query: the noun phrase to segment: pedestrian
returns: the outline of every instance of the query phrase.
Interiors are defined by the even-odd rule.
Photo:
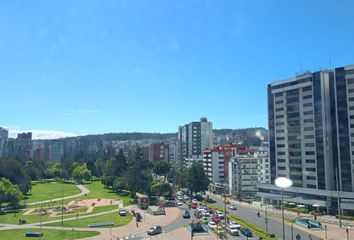
[[[296,240],[301,240],[301,238],[299,234],[300,233],[297,233],[296,238]]]
[[[312,240],[312,236],[310,234],[308,237],[308,240]]]

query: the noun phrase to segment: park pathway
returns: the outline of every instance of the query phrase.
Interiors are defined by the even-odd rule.
[[[82,196],[89,193],[91,191],[84,186],[79,184],[74,186],[78,187],[80,189],[81,193],[69,196],[64,197],[62,198],[58,198],[52,199],[41,201],[29,203],[26,203],[27,206],[42,204],[58,201],[64,200],[66,199],[70,199]]]

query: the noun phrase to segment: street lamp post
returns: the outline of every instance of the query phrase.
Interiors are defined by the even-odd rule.
[[[265,221],[267,236],[269,234],[268,227],[268,223],[267,210],[267,206],[265,206]]]
[[[327,240],[327,226],[325,224],[324,228],[325,226],[325,239]]]
[[[283,236],[283,240],[286,240],[285,235],[285,230],[284,213],[284,195],[283,197],[284,188],[287,188],[292,186],[292,181],[289,179],[285,177],[279,177],[275,179],[275,185],[281,188],[281,202],[282,220],[282,224]]]

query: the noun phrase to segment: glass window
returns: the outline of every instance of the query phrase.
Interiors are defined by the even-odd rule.
[[[307,95],[303,96],[304,101],[306,99],[311,99],[312,97],[312,95]]]

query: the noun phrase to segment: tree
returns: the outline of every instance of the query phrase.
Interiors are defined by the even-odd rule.
[[[104,187],[109,188],[113,187],[113,185],[115,178],[114,176],[108,176],[104,175],[101,180],[101,182],[106,186]]]
[[[0,213],[1,211],[2,205],[3,203],[7,203],[11,206],[13,207],[17,206],[19,201],[21,200],[23,196],[18,186],[13,185],[9,180],[5,178],[1,178],[0,181]]]
[[[17,160],[11,159],[1,159],[0,162],[0,177],[3,177],[9,179],[12,184],[17,185],[23,194],[25,194],[29,191],[31,187],[31,183],[30,179],[27,175],[24,167],[22,163]]]
[[[209,179],[205,173],[204,169],[202,164],[198,163],[194,163],[188,170],[187,182],[186,180],[186,182],[188,187],[191,192],[192,195],[193,191],[195,193],[207,190],[209,185]]]
[[[115,176],[122,176],[125,171],[127,168],[127,160],[122,149],[120,149],[117,155],[113,156],[115,157],[109,160],[106,169],[106,175]]]
[[[166,181],[166,176],[170,171],[171,167],[170,164],[164,161],[159,161],[154,164],[154,170],[155,174],[164,176],[164,177]]]
[[[126,173],[124,174],[125,178],[130,180],[127,182],[127,186],[132,196],[135,196],[136,192],[142,192],[148,194],[150,194],[151,188],[151,184],[152,178],[149,166],[149,162],[148,161],[143,159],[143,154],[141,148],[137,146],[133,154],[129,160],[128,163],[128,167]]]
[[[90,161],[89,159],[86,163],[87,168],[91,171],[92,175],[97,176],[96,174],[97,170],[96,171],[95,161],[91,159]]]
[[[96,159],[95,164],[95,170],[97,171],[93,172],[93,174],[94,176],[99,177],[103,176],[104,173],[106,168],[107,160],[101,158],[97,158],[99,159]]]
[[[188,177],[188,169],[186,168],[182,168],[177,174],[176,179],[177,185],[181,188],[188,188],[188,181],[187,183]]]
[[[89,181],[87,180],[91,180],[92,175],[91,171],[87,168],[86,164],[82,164],[84,165],[77,166],[73,171],[73,178],[79,182],[82,182],[84,180]]]
[[[76,168],[75,163],[72,159],[68,158],[63,158],[63,160],[62,160],[60,165],[62,170],[65,170],[65,174],[64,175],[68,174],[68,178],[72,176],[72,173],[75,168]]]
[[[51,168],[50,168],[46,170],[45,175],[47,178],[52,179],[56,179],[60,177],[61,175],[61,170],[59,168],[55,167]]]
[[[161,182],[154,184],[151,189],[152,193],[158,196],[170,197],[172,194],[172,188],[170,184],[165,182]]]
[[[118,192],[126,189],[126,182],[124,178],[120,177],[116,177],[113,182],[113,186],[112,187],[114,191]]]

